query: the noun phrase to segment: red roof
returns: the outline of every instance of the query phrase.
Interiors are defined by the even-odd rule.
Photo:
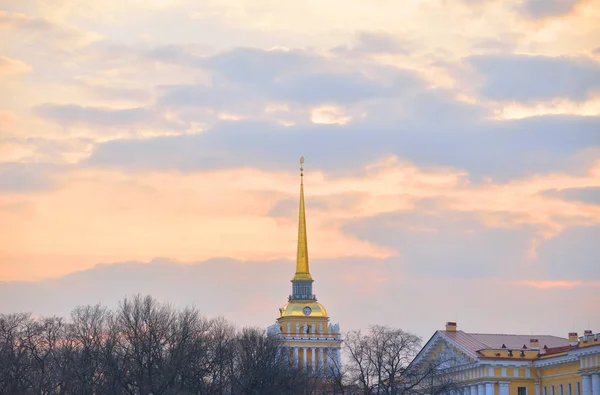
[[[565,345],[567,346],[553,347],[548,347],[547,349],[541,350],[543,351],[542,355],[546,355],[559,353],[569,351],[569,350],[578,348],[578,345],[573,346],[571,345]]]
[[[453,342],[458,346],[477,356],[479,350],[492,349],[501,349],[504,344],[506,349],[519,350],[523,349],[524,344],[529,350],[530,346],[530,339],[537,339],[539,344],[540,352],[544,352],[544,345],[551,349],[556,349],[568,346],[570,347],[568,339],[549,335],[525,335],[503,334],[491,334],[467,333],[458,330],[456,331],[440,331],[444,336]]]

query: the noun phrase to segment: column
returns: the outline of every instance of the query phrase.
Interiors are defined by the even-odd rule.
[[[314,348],[311,348],[311,368],[312,372],[315,372],[315,360],[316,348],[312,347]]]
[[[592,378],[591,381],[592,383],[592,394],[595,395],[600,395],[600,372],[595,372],[591,374]]]
[[[341,365],[341,350],[340,348],[336,348],[335,354],[336,358],[337,368],[340,369]]]
[[[323,349],[321,346],[319,349],[319,366],[322,371],[324,368]]]
[[[307,365],[307,348],[305,347],[303,347],[303,366],[306,371]]]
[[[592,390],[591,375],[589,374],[581,374],[582,380],[582,395],[592,395]]]
[[[298,367],[299,363],[298,352],[298,348],[296,347],[293,348],[294,352],[294,366],[297,367]]]
[[[477,395],[486,395],[485,392],[485,384],[481,383],[477,385],[478,391]]]
[[[485,385],[485,395],[494,395],[494,383],[492,382],[486,382]]]
[[[470,388],[470,395],[477,395],[477,385],[471,385]]]
[[[509,395],[509,386],[510,382],[506,381],[501,381],[503,382],[499,382],[499,395]]]

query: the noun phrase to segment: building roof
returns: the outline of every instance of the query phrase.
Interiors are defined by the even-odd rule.
[[[319,303],[313,300],[308,300],[304,301],[300,300],[292,300],[279,309],[279,315],[278,319],[285,317],[294,317],[313,318],[317,317],[322,318],[328,318],[326,309]],[[304,310],[306,307],[310,308],[309,314],[305,314]]]
[[[460,347],[475,355],[481,350],[490,349],[499,349],[503,348],[512,349],[523,349],[524,345],[528,350],[530,347],[530,339],[538,339],[540,350],[543,350],[545,346],[549,348],[553,348],[569,346],[569,339],[548,335],[525,335],[503,334],[492,334],[466,333],[457,329],[456,331],[439,331],[446,337]]]

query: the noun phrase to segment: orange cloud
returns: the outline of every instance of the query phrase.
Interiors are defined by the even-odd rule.
[[[575,287],[581,286],[583,283],[580,281],[561,281],[537,280],[532,281],[527,281],[512,283],[514,285],[531,287],[541,289],[567,288],[569,289]]]
[[[0,56],[0,77],[2,77],[11,74],[27,72],[31,70],[31,67],[24,62],[20,60],[4,56]]]
[[[56,175],[57,189],[28,195],[0,194],[0,208],[26,204],[27,212],[0,210],[1,236],[6,241],[4,253],[13,256],[30,256],[33,250],[37,256],[70,256],[81,262],[81,269],[94,261],[85,257],[100,257],[107,253],[116,260],[149,260],[157,256],[166,256],[184,261],[198,261],[221,255],[244,260],[294,258],[297,223],[297,216],[271,217],[268,212],[282,199],[294,200],[298,198],[298,177],[294,174],[243,169],[197,173],[155,172],[122,173],[118,171],[82,169]],[[526,223],[540,226],[542,237],[553,237],[572,221],[600,222],[600,207],[541,195],[543,191],[552,188],[573,188],[600,185],[600,172],[596,167],[586,176],[551,175],[534,177],[505,184],[470,185],[462,173],[446,169],[423,170],[393,157],[369,167],[365,176],[328,179],[318,172],[306,173],[306,186],[310,255],[314,258],[357,256],[383,258],[394,256],[397,252],[351,237],[340,229],[347,219],[359,219],[390,212],[415,210],[417,202],[423,199],[437,199],[440,209],[477,213],[490,227],[516,227]],[[66,263],[56,266],[33,264],[3,268],[6,278],[30,278],[31,274],[53,276],[71,271],[77,264]],[[323,208],[316,201],[326,204]]]
[[[0,10],[0,28],[5,28],[13,30],[19,30],[18,36],[20,38],[26,35],[38,39],[50,40],[57,45],[82,46],[88,44],[101,38],[100,34],[93,32],[81,30],[68,24],[60,24],[50,20],[45,17],[36,17],[21,13],[11,12]]]
[[[11,112],[5,111],[0,110],[0,136],[14,125],[16,118]]]
[[[27,219],[17,212],[0,212],[1,221],[5,225],[0,232],[9,249],[3,252],[12,256],[29,255],[32,250],[38,256],[71,256],[73,261],[85,256],[101,256],[107,253],[121,259],[148,260],[157,256],[166,256],[185,261],[196,261],[218,256],[225,256],[241,259],[272,259],[282,257],[294,259],[297,219],[278,219],[265,215],[284,194],[280,193],[265,194],[259,188],[279,189],[286,184],[288,193],[299,189],[297,177],[292,181],[290,176],[241,170],[194,174],[166,173],[150,173],[124,174],[116,172],[84,170],[56,176],[60,189],[29,195],[0,195],[0,206],[21,203],[31,204]],[[331,220],[322,214],[309,216],[309,246],[312,258],[325,258],[356,255],[361,256],[386,257],[392,254],[383,248],[353,238],[341,232]],[[31,272],[44,276],[54,276],[72,271],[73,265],[46,266],[40,263],[32,267],[9,266],[2,269],[6,277],[13,279],[31,278]],[[85,258],[80,267],[84,269],[92,260]]]

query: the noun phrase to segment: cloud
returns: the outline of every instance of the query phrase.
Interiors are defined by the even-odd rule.
[[[98,108],[72,105],[43,104],[34,109],[36,115],[64,124],[90,124],[102,126],[111,126],[120,125],[131,126],[138,123],[147,121],[153,115],[147,110],[142,108],[122,109]]]
[[[34,151],[30,144],[15,141],[7,140],[4,141],[0,140],[0,163],[5,162],[21,162],[25,161],[33,156]]]
[[[559,281],[561,280],[556,281],[548,280],[536,281],[525,281],[513,283],[516,285],[526,286],[541,289],[566,288],[570,289],[574,287],[581,286],[583,282],[579,281]]]
[[[577,201],[588,204],[596,205],[600,205],[600,186],[596,187],[578,188],[570,188],[559,190],[555,189],[547,191],[544,193],[546,196],[550,196],[571,201]]]
[[[228,80],[234,83],[257,86],[266,83],[272,83],[283,74],[290,74],[313,69],[317,66],[323,64],[323,60],[307,52],[299,50],[274,50],[268,51],[252,48],[240,48],[206,59],[203,63],[205,67],[223,76]]]
[[[78,29],[68,25],[61,25],[42,17],[32,17],[26,14],[9,12],[4,10],[0,10],[0,28],[6,28],[18,31],[21,35],[16,35],[20,40],[22,34],[28,35],[32,39],[52,40],[56,43],[81,46],[86,45],[100,38],[99,34]]]
[[[571,99],[577,101],[582,101],[591,97],[600,91],[600,62],[580,57],[552,57],[537,55],[528,55],[505,54],[501,55],[481,55],[468,58],[468,62],[485,78],[480,90],[481,94],[487,98],[496,100],[530,102],[556,98]]]
[[[285,245],[296,245],[298,185],[297,162],[288,158],[278,171],[259,171],[240,164],[236,169],[196,172],[145,170],[130,164],[127,170],[88,168],[72,164],[69,172],[52,174],[60,187],[46,193],[39,193],[28,198],[36,215],[23,221],[16,217],[0,218],[10,231],[2,235],[10,240],[13,253],[30,254],[34,251],[43,251],[52,256],[71,255],[64,261],[85,261],[108,252],[111,256],[142,260],[161,254],[186,261],[221,256],[243,259],[272,259],[294,255]],[[591,206],[544,196],[542,192],[554,187],[566,189],[600,185],[597,169],[581,177],[557,174],[531,177],[502,184],[489,182],[478,184],[470,183],[465,172],[444,168],[421,168],[392,157],[344,175],[327,175],[315,170],[309,156],[310,199],[306,201],[310,220],[312,255],[320,259],[347,256],[363,256],[384,259],[403,252],[402,245],[395,245],[386,238],[402,234],[394,228],[371,240],[374,229],[397,223],[401,229],[407,222],[440,223],[445,238],[460,234],[455,229],[473,228],[476,234],[465,238],[484,245],[493,236],[513,247],[516,255],[533,256],[540,242],[556,235],[569,226],[600,223],[600,210]],[[23,263],[3,273],[11,278],[27,278],[30,272],[62,274],[67,264],[40,267],[32,257],[29,264]],[[4,203],[17,204],[24,198],[8,194]],[[157,143],[164,148],[156,152],[179,152],[170,145]],[[430,245],[446,245],[444,239],[433,238]],[[108,238],[103,235],[117,230],[120,237]],[[394,221],[376,222],[388,214]],[[165,156],[154,155],[156,162],[165,162]],[[136,151],[127,148],[125,153],[135,158]],[[357,230],[345,230],[358,220]],[[215,158],[220,158],[218,147],[213,149]],[[473,250],[474,259],[479,259],[478,250]],[[405,219],[411,213],[422,216]],[[466,247],[460,252],[468,256]]]
[[[478,53],[485,53],[489,52],[496,53],[508,53],[513,52],[517,44],[517,38],[502,37],[502,39],[498,38],[486,38],[477,40],[472,44],[472,49]]]
[[[0,110],[0,136],[2,136],[2,134],[6,133],[13,127],[16,120],[16,117],[12,112]]]
[[[20,60],[14,59],[4,56],[0,56],[0,77],[10,74],[21,73],[31,71],[31,67],[24,62]]]
[[[0,194],[5,193],[28,193],[41,191],[50,189],[54,187],[55,183],[51,176],[52,170],[56,170],[56,168],[47,164],[6,163],[0,163]]]
[[[343,229],[362,240],[392,248],[399,252],[401,262],[411,272],[421,275],[438,276],[448,278],[502,278],[516,268],[522,267],[526,261],[529,242],[535,235],[535,229],[528,226],[513,228],[496,228],[485,225],[474,213],[456,213],[439,211],[432,213],[415,211],[409,212],[382,214],[371,218],[355,220],[345,225]],[[496,251],[493,255],[489,251]]]
[[[332,49],[332,52],[342,54],[358,55],[381,54],[408,54],[408,49],[409,43],[402,40],[392,34],[386,32],[366,31],[361,31],[356,36],[356,43],[351,46],[339,46]]]
[[[538,19],[549,17],[554,17],[561,16],[570,12],[579,4],[584,0],[523,0],[522,8],[530,17]]]
[[[589,167],[596,157],[593,153],[579,157],[578,153],[600,145],[597,131],[600,127],[600,117],[548,116],[506,121],[482,120],[477,122],[460,117],[468,113],[468,105],[453,112],[452,104],[436,103],[434,96],[424,96],[406,105],[414,115],[407,119],[395,119],[394,109],[373,111],[362,121],[345,125],[307,124],[285,127],[272,122],[244,121],[220,122],[202,134],[186,136],[175,136],[141,141],[127,140],[113,141],[95,146],[89,164],[154,169],[207,170],[251,165],[261,169],[288,168],[289,158],[304,155],[310,156],[313,168],[330,172],[357,171],[366,164],[389,155],[395,155],[421,165],[450,166],[470,172],[474,178],[491,177],[502,180],[538,172],[562,171],[579,172]],[[505,160],[510,152],[510,161]],[[439,126],[443,119],[444,127]]]
[[[539,260],[543,262],[547,265],[548,277],[561,280],[600,279],[600,271],[598,271],[598,262],[593,258],[600,255],[600,247],[597,241],[600,240],[600,226],[596,225],[594,226],[581,226],[568,228],[556,237],[543,243],[539,247]]]
[[[452,281],[427,277],[406,276],[399,271],[397,263],[391,260],[346,259],[340,260],[311,260],[311,273],[315,279],[314,290],[319,300],[326,308],[333,323],[339,322],[343,332],[376,324],[396,326],[428,338],[436,328],[443,329],[444,321],[453,320],[459,321],[459,329],[472,332],[544,333],[564,336],[575,327],[600,325],[597,317],[590,316],[589,312],[598,302],[597,288],[584,287],[535,289],[486,279],[456,279]],[[93,268],[58,278],[35,282],[0,282],[0,311],[5,313],[27,311],[37,314],[66,316],[77,305],[100,303],[114,309],[122,298],[138,293],[151,294],[162,302],[170,302],[177,306],[195,305],[202,314],[209,316],[221,315],[241,326],[246,325],[265,327],[276,320],[278,308],[285,303],[291,290],[289,280],[293,273],[294,262],[285,260],[263,261],[238,261],[226,259],[214,259],[185,265],[169,259],[162,258],[144,262],[133,261],[99,265]],[[390,300],[402,305],[402,314],[390,314]],[[556,314],[572,317],[567,321],[556,322]],[[454,303],[449,307],[447,303],[440,303],[441,298],[452,299]],[[490,311],[489,306],[497,304],[498,300],[506,301]],[[578,303],[564,303],[565,300],[578,300]],[[536,311],[535,320],[531,316],[531,311]],[[416,297],[419,303],[411,303]]]
[[[80,87],[87,92],[91,93],[95,97],[110,101],[125,100],[129,100],[142,103],[148,100],[151,96],[151,95],[148,89],[139,88],[126,83],[118,84],[113,84],[97,79],[82,77],[76,77],[73,81],[74,85]]]
[[[48,103],[37,106],[33,110],[34,114],[44,119],[55,122],[61,125],[77,127],[84,126],[99,130],[101,137],[103,129],[114,129],[126,136],[154,136],[159,135],[164,131],[185,132],[186,125],[166,119],[159,111],[142,107],[119,109],[104,107],[87,107],[73,104],[65,105]],[[105,139],[110,136],[105,134]]]
[[[75,303],[114,302],[126,293],[145,292],[182,304],[196,303],[206,312],[224,313],[243,324],[266,325],[289,293],[297,235],[298,156],[305,155],[310,257],[319,297],[345,329],[375,323],[390,323],[427,336],[446,321],[456,319],[464,330],[522,332],[555,330],[562,336],[572,329],[572,319],[556,324],[556,316],[577,318],[585,323],[598,302],[598,280],[588,279],[583,256],[596,253],[577,243],[594,244],[600,213],[595,196],[600,172],[598,57],[589,50],[598,46],[598,26],[591,1],[571,9],[572,2],[554,2],[490,1],[471,7],[461,2],[438,1],[414,8],[414,3],[383,0],[374,7],[368,1],[324,2],[317,8],[299,2],[274,9],[269,1],[204,3],[188,0],[149,2],[113,0],[85,2],[26,0],[6,3],[11,11],[0,12],[0,36],[5,37],[0,70],[32,68],[25,76],[12,74],[1,82],[0,111],[0,241],[0,275],[6,280],[65,277],[33,283],[0,284],[0,305],[55,313],[65,311]],[[582,269],[572,279],[563,274],[571,260]],[[69,275],[100,262],[120,262]],[[402,314],[390,314],[390,299],[401,307]],[[155,256],[171,257],[145,264]],[[451,308],[439,300],[453,299]]]
[[[353,103],[378,97],[397,96],[408,90],[423,85],[414,72],[395,68],[371,65],[363,68],[349,67],[334,59],[330,59],[305,51],[272,50],[268,51],[251,48],[241,48],[204,59],[201,64],[213,73],[212,85],[186,85],[164,86],[160,88],[161,96],[158,103],[169,106],[178,105],[208,105],[214,103],[238,102],[242,100],[254,100],[258,98],[312,105],[332,103]],[[177,50],[175,55],[170,53],[167,57],[193,64],[198,63],[197,59],[190,61]]]
[[[310,201],[306,203],[308,208],[311,210],[317,210],[325,212],[332,212],[342,210],[351,210],[359,204],[361,200],[365,198],[366,193],[356,193],[335,194],[324,196],[311,197]],[[288,198],[280,200],[269,210],[268,215],[275,217],[293,218],[297,215],[298,209],[298,198]]]
[[[265,327],[276,319],[278,308],[286,302],[291,290],[289,279],[293,274],[295,262],[286,260],[260,261],[240,261],[229,259],[214,259],[188,264],[182,264],[169,259],[158,258],[146,263],[132,261],[100,265],[55,279],[48,279],[37,282],[0,282],[0,312],[31,311],[37,314],[59,314],[65,316],[77,305],[102,303],[114,309],[122,298],[138,293],[150,294],[159,299],[180,305],[195,304],[202,313],[209,316],[223,315],[241,325],[256,325]],[[331,310],[333,323],[346,319],[347,327],[351,324],[347,319],[354,313],[342,307],[344,303],[366,308],[369,302],[360,297],[365,290],[380,296],[382,284],[378,282],[376,272],[386,276],[386,283],[396,278],[396,271],[390,262],[352,258],[341,260],[313,260],[311,269],[315,282],[314,289],[321,303]],[[349,292],[349,288],[339,275],[340,271],[347,273],[363,273],[360,292]],[[347,295],[343,302],[339,299],[340,295]],[[237,274],[233,279],[231,273]]]

